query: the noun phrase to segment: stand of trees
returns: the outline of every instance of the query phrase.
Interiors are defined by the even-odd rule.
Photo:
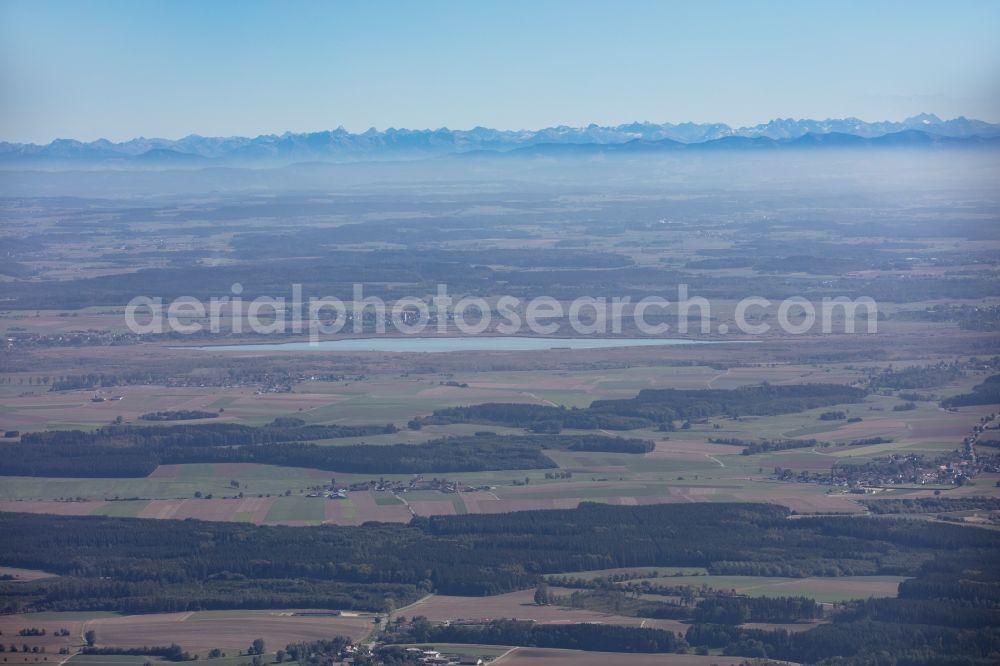
[[[834,613],[833,622],[799,633],[746,629],[735,625],[700,623],[691,625],[685,639],[693,646],[722,649],[725,654],[752,657],[764,657],[807,663],[865,666],[873,664],[910,664],[920,666],[951,664],[987,665],[996,663],[1000,650],[1000,569],[997,551],[976,552],[961,547],[941,550],[916,568],[915,577],[900,583],[899,598],[868,599],[850,602]]]
[[[732,389],[645,389],[633,398],[616,400],[596,400],[588,408],[571,408],[515,403],[491,403],[435,410],[431,416],[423,419],[425,423],[443,424],[452,423],[480,423],[537,429],[541,427],[552,428],[551,424],[564,428],[624,430],[649,427],[672,430],[674,421],[705,418],[713,416],[764,416],[798,412],[829,405],[862,402],[866,394],[862,389],[836,384],[809,384],[789,386],[764,385]]]
[[[344,436],[343,431],[362,434],[392,432],[389,426],[305,426],[284,420],[276,425],[259,428],[218,424],[162,427],[113,426],[90,433],[79,431],[30,433],[18,444],[0,444],[0,475],[84,477],[146,477],[160,464],[243,462],[312,468],[349,473],[394,474],[438,473],[522,469],[552,469],[558,466],[544,453],[546,449],[640,454],[653,450],[653,441],[597,435],[497,435],[493,433],[435,439],[420,444],[321,446],[298,440],[329,435]],[[287,437],[292,441],[272,441],[279,437]]]
[[[742,455],[753,455],[766,452],[802,448],[812,448],[820,445],[819,441],[815,439],[804,440],[794,439],[779,439],[754,441],[735,438],[710,438],[708,442],[713,443],[743,446]]]
[[[219,416],[219,412],[214,412],[202,410],[169,410],[165,411],[160,411],[143,414],[140,419],[146,421],[158,421],[189,420],[215,418]]]
[[[723,654],[757,658],[767,658],[828,666],[870,666],[875,664],[919,666],[992,666],[1000,652],[1000,630],[993,628],[964,630],[941,626],[892,622],[859,621],[824,624],[804,632],[770,631],[744,628],[733,625],[694,624],[685,632],[685,640],[695,648],[722,649]]]
[[[682,652],[687,648],[686,642],[675,633],[667,630],[603,624],[540,625],[530,621],[506,620],[497,620],[481,625],[449,625],[430,628],[428,642],[464,643],[571,649],[582,650],[633,653],[659,653]]]
[[[134,612],[195,610],[201,608],[293,607],[381,609],[389,596],[403,606],[422,590],[464,595],[496,594],[536,586],[545,574],[640,566],[706,567],[713,573],[807,576],[867,573],[911,575],[938,552],[961,552],[990,561],[1000,549],[1000,533],[940,523],[849,517],[787,519],[789,510],[773,505],[707,503],[629,507],[583,504],[579,509],[414,518],[408,526],[374,524],[302,528],[101,517],[77,517],[0,513],[0,533],[19,547],[0,552],[0,564],[51,571],[63,577],[34,581],[0,583],[3,597],[34,610],[120,610]]]
[[[433,440],[419,444],[371,445],[363,444],[333,447],[299,443],[282,443],[263,446],[176,448],[165,449],[160,452],[161,462],[169,464],[219,462],[250,462],[282,466],[305,467],[348,473],[395,474],[435,473],[522,469],[548,469],[557,467],[556,463],[546,456],[538,443],[503,437],[452,437]]]
[[[230,423],[212,423],[163,426],[127,425],[112,425],[89,432],[77,430],[67,431],[47,431],[27,433],[22,436],[22,443],[36,445],[68,444],[119,447],[145,447],[159,449],[170,447],[209,447],[310,441],[396,433],[398,429],[392,424],[348,426],[332,425],[307,425],[299,419],[275,419],[271,424],[259,427]]]
[[[1000,403],[1000,375],[993,375],[980,384],[974,386],[971,393],[954,396],[946,399],[941,402],[941,406],[947,408],[966,406]]]
[[[803,620],[818,613],[814,601],[796,598],[760,599],[714,595],[692,607],[663,608],[664,617],[690,615],[695,621],[684,641],[697,649],[720,649],[726,654],[845,666],[880,664],[992,664],[1000,651],[1000,532],[933,522],[859,517],[817,517],[789,520],[788,509],[769,505],[708,503],[627,507],[586,504],[577,509],[416,518],[407,526],[369,523],[358,527],[262,527],[239,524],[0,513],[0,533],[18,548],[0,551],[0,564],[53,571],[61,576],[34,581],[0,582],[0,611],[112,610],[131,613],[226,608],[314,608],[383,610],[409,603],[429,591],[469,595],[493,594],[538,586],[546,574],[612,568],[654,566],[704,566],[707,570],[814,575],[863,572],[914,576],[899,586],[899,598],[851,602],[833,614],[832,623],[796,633],[742,628],[736,622]],[[663,652],[684,649],[685,643],[669,632],[591,625],[556,626],[493,621],[479,627],[424,628],[432,634],[421,640],[511,644],[598,650]],[[656,603],[640,612],[656,615]]]
[[[81,653],[87,655],[118,655],[141,656],[157,656],[169,661],[189,661],[198,658],[185,651],[178,644],[172,644],[168,646],[148,646],[132,648],[114,647],[98,647],[88,646],[81,649]]]
[[[822,609],[815,600],[804,597],[751,597],[715,596],[698,602],[692,616],[695,622],[725,624],[741,624],[747,622],[761,622],[788,623],[806,621],[822,617]]]
[[[942,362],[935,365],[923,366],[912,366],[901,368],[887,368],[870,380],[872,388],[887,388],[907,390],[930,388],[944,385],[965,375],[961,365],[957,363],[946,363]]]
[[[905,499],[895,499],[861,500],[869,511],[876,514],[885,514],[914,513],[918,514],[931,513],[939,513],[976,510],[1000,511],[1000,497],[969,496],[952,498],[936,497]]]

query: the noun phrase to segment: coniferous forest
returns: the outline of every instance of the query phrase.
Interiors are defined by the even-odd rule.
[[[544,574],[636,566],[702,566],[713,572],[799,576],[890,574],[908,576],[896,598],[852,602],[835,612],[832,622],[801,633],[740,628],[745,620],[776,621],[813,615],[806,601],[721,599],[701,603],[690,612],[691,625],[682,643],[672,636],[632,629],[603,628],[585,635],[575,628],[554,629],[503,623],[475,629],[443,628],[434,639],[629,651],[673,651],[685,645],[724,648],[727,654],[768,657],[813,663],[830,658],[860,656],[879,645],[909,656],[913,663],[987,663],[1000,652],[1000,565],[1000,533],[939,523],[893,518],[824,517],[789,519],[789,510],[770,505],[716,503],[622,507],[588,504],[579,509],[417,518],[405,527],[371,523],[357,527],[262,527],[182,521],[0,514],[0,531],[19,548],[0,553],[0,564],[51,571],[61,576],[32,582],[0,583],[6,611],[109,610],[136,613],[206,609],[302,607],[377,610],[409,603],[427,592],[464,595],[494,594],[536,586]],[[845,653],[844,637],[851,635],[852,654]]]

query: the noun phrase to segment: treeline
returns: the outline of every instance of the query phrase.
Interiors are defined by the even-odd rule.
[[[160,463],[160,457],[151,449],[144,447],[122,448],[81,443],[77,444],[25,444],[22,438],[22,443],[0,443],[0,476],[31,476],[93,478],[130,478],[145,477],[152,473]],[[21,437],[30,437],[29,433]]]
[[[975,604],[958,601],[944,597],[937,597],[932,599],[885,598],[856,601],[838,615],[838,621],[872,621],[944,626],[969,629],[992,627],[1000,627],[1000,608],[996,608],[996,599],[992,599],[992,605],[981,600]]]
[[[460,625],[454,624],[432,627],[428,633],[428,642],[485,644],[490,645],[515,645],[525,647],[534,647],[629,653],[659,653],[682,652],[687,648],[686,642],[673,632],[660,629],[604,624],[541,625],[530,621],[508,620],[497,620],[481,625]]]
[[[544,449],[565,450],[583,452],[599,452],[637,454],[644,454],[653,451],[655,447],[655,442],[645,439],[585,434],[580,435],[536,435],[534,440],[541,444]]]
[[[91,431],[43,431],[23,434],[22,443],[38,445],[62,444],[77,445],[82,444],[115,447],[146,447],[154,449],[173,447],[211,447],[310,441],[396,433],[398,429],[394,424],[381,424],[350,426],[336,425],[307,425],[299,419],[276,419],[269,424],[259,427],[230,423],[213,423],[164,426],[126,425],[111,425]]]
[[[423,424],[440,425],[458,423],[473,423],[523,428],[539,432],[558,432],[565,428],[589,430],[628,430],[651,426],[651,422],[645,419],[623,417],[610,413],[600,413],[589,409],[557,407],[520,403],[486,403],[465,407],[457,407],[435,410],[431,416],[420,419]]]
[[[744,597],[716,595],[698,602],[691,617],[695,622],[715,624],[740,624],[748,622],[790,623],[810,620],[822,617],[822,608],[814,599],[803,597]]]
[[[418,444],[322,446],[298,441],[267,442],[272,437],[300,438],[319,435],[391,432],[390,426],[304,426],[287,423],[285,418],[282,425],[256,429],[232,424],[177,426],[167,428],[115,426],[90,433],[79,431],[30,433],[18,444],[0,445],[0,475],[82,477],[144,477],[161,464],[222,463],[242,462],[310,468],[349,473],[392,474],[440,473],[524,469],[553,469],[558,467],[543,451],[551,449],[560,450],[641,454],[653,450],[653,441],[598,435],[499,435],[491,433],[437,439]],[[251,432],[251,442],[239,446],[240,433]],[[203,441],[198,438],[202,432],[207,434]]]
[[[980,384],[974,386],[971,393],[954,396],[946,399],[941,402],[941,406],[947,408],[953,408],[957,407],[1000,403],[1000,375],[993,375]]]
[[[937,497],[929,498],[901,499],[861,500],[867,509],[874,514],[925,513],[939,513],[976,510],[1000,511],[1000,498],[994,497],[970,496],[966,497],[944,498]]]
[[[146,477],[163,462],[200,462],[253,460],[253,452],[267,458],[266,444],[361,436],[397,432],[394,425],[330,426],[290,426],[270,425],[258,428],[225,422],[193,425],[154,426],[114,425],[92,431],[45,431],[22,434],[20,443],[0,444],[0,476],[39,476],[89,478],[98,477]],[[295,458],[296,445],[275,444],[273,454],[276,460]],[[302,459],[322,458],[324,447],[298,445]],[[244,449],[251,452],[241,457],[238,452]],[[242,445],[258,445],[252,449]]]
[[[389,596],[401,605],[425,591],[464,595],[496,594],[535,586],[545,574],[644,566],[706,567],[712,572],[778,571],[782,575],[835,575],[841,572],[910,575],[937,553],[960,552],[988,560],[1000,551],[1000,533],[947,524],[867,518],[788,518],[789,510],[773,505],[698,503],[621,507],[585,503],[579,509],[414,518],[408,526],[370,524],[354,527],[323,526],[306,529],[235,524],[153,520],[100,517],[75,517],[0,513],[0,533],[18,548],[0,551],[0,564],[51,571],[61,577],[30,582],[0,583],[3,598],[28,610],[113,610],[133,612],[179,611],[209,608],[292,607],[381,609]]]
[[[296,608],[320,608],[344,610],[387,611],[389,599],[395,606],[411,603],[430,591],[427,587],[403,583],[359,583],[323,580],[313,577],[308,578],[251,576],[216,573],[199,583],[192,580],[173,582],[149,579],[133,572],[140,579],[115,581],[68,577],[55,584],[20,583],[20,587],[0,587],[0,611],[7,613],[25,607],[57,611],[101,611],[131,614],[164,613],[210,610]]]
[[[945,627],[864,621],[859,622],[823,624],[804,632],[768,631],[729,625],[695,624],[685,632],[685,641],[699,649],[721,649],[723,654],[755,658],[767,658],[828,666],[991,666],[996,663],[995,655],[1000,646],[1000,630],[993,628],[974,630],[957,630]]]
[[[609,586],[573,592],[564,596],[548,594],[548,602],[557,605],[629,616],[662,619],[690,620],[701,623],[738,624],[753,622],[791,623],[809,621],[823,616],[822,608],[815,600],[804,597],[749,597],[703,588],[699,592],[690,586],[676,586],[654,587],[650,585],[630,584],[621,587]],[[681,597],[681,603],[649,599],[649,594],[672,595]],[[705,597],[692,606],[688,605],[698,596]]]
[[[67,375],[51,379],[50,391],[56,391],[103,388],[107,388],[135,384],[150,384],[162,381],[167,377],[161,373],[152,373],[145,371],[130,371],[123,373],[89,373],[81,375]]]
[[[888,367],[870,380],[872,388],[887,388],[909,390],[939,387],[964,376],[964,371],[958,362],[949,363],[942,362],[934,365],[898,368]]]
[[[888,438],[880,436],[857,439],[849,441],[849,446],[864,446],[881,444],[894,442],[893,438]]]
[[[635,617],[684,620],[690,618],[692,609],[677,603],[641,598],[630,590],[607,586],[600,588],[575,591],[567,595],[559,595],[544,591],[544,599],[548,604],[572,608],[579,608],[601,612]],[[539,596],[538,590],[535,597]]]
[[[833,622],[798,633],[746,629],[737,622],[802,620],[817,615],[817,605],[805,598],[762,599],[713,595],[691,609],[660,603],[638,612],[682,617],[687,611],[697,619],[683,640],[638,629],[592,625],[536,626],[529,623],[491,623],[478,627],[442,627],[429,641],[511,644],[616,651],[674,651],[689,646],[734,655],[851,666],[874,664],[990,664],[1000,652],[1000,533],[933,522],[856,517],[820,517],[789,520],[787,509],[768,505],[714,503],[629,507],[583,504],[579,509],[413,519],[409,526],[370,524],[354,527],[258,527],[239,524],[133,519],[0,513],[0,533],[18,548],[0,551],[0,564],[53,571],[61,577],[0,584],[1,611],[112,610],[131,613],[219,608],[314,608],[384,610],[405,604],[430,591],[454,594],[491,594],[538,585],[546,573],[647,566],[704,566],[713,572],[726,563],[787,567],[815,575],[862,563],[873,573],[915,576],[899,585],[899,598],[848,603],[833,614]],[[891,655],[891,661],[871,661],[878,654]]]
[[[168,646],[120,647],[102,647],[86,646],[81,649],[81,654],[90,655],[116,655],[139,656],[157,656],[169,661],[190,661],[196,658],[175,643]]]
[[[757,441],[734,438],[709,438],[710,443],[724,444],[738,446],[743,446],[742,455],[753,455],[767,452],[801,448],[812,448],[821,444],[817,439],[804,440],[796,439],[766,439]]]
[[[168,410],[154,412],[141,415],[139,420],[150,421],[192,420],[197,419],[217,418],[220,413],[201,410]]]
[[[338,635],[330,639],[320,639],[315,641],[286,644],[284,652],[290,662],[297,662],[302,666],[327,666],[341,660],[343,649],[353,643],[351,637]],[[354,663],[365,663],[356,661]]]
[[[960,548],[942,550],[916,568],[914,578],[903,581],[899,587],[899,597],[850,601],[834,613],[833,622],[799,633],[753,630],[734,625],[702,623],[695,624],[686,632],[686,641],[700,649],[722,649],[724,654],[751,657],[764,657],[805,663],[834,664],[838,666],[868,666],[872,664],[911,664],[915,666],[936,666],[940,664],[993,665],[1000,650],[1000,564],[996,550],[976,551]]]
[[[216,462],[251,462],[281,466],[309,467],[351,473],[397,474],[463,472],[523,469],[552,469],[558,466],[544,454],[544,450],[559,450],[640,454],[651,451],[655,444],[648,440],[597,435],[499,435],[492,433],[479,433],[473,436],[455,436],[436,439],[417,444],[322,446],[299,443],[282,443],[263,446],[213,447],[174,447],[160,450],[162,462],[170,464]]]
[[[829,405],[862,402],[867,394],[862,389],[836,384],[810,384],[783,386],[764,385],[732,389],[644,389],[631,399],[596,400],[587,408],[571,408],[515,403],[491,403],[435,410],[431,416],[421,419],[425,423],[439,424],[458,423],[481,423],[550,431],[553,425],[560,428],[625,430],[649,427],[671,430],[676,420],[700,419],[715,416],[765,416],[798,412]]]
[[[160,460],[167,464],[235,462],[248,462],[281,466],[306,467],[348,473],[399,474],[437,473],[524,469],[550,469],[558,466],[543,453],[541,444],[528,437],[492,436],[445,437],[417,444],[324,446],[300,443],[285,443],[231,447],[173,447],[159,451]]]

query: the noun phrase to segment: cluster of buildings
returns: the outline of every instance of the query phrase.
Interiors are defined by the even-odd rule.
[[[420,491],[435,491],[443,493],[451,493],[470,492],[482,490],[491,490],[490,486],[482,486],[474,487],[464,483],[443,478],[437,478],[427,479],[418,475],[408,481],[381,479],[352,483],[345,487],[338,487],[334,484],[310,487],[305,496],[313,498],[346,499],[349,492],[383,492],[397,494]]]
[[[437,665],[456,664],[478,666],[485,663],[482,658],[475,656],[448,655],[439,651],[431,649],[425,649],[417,647],[410,647],[405,650],[408,656],[420,664]]]
[[[117,346],[135,344],[140,342],[140,336],[133,333],[107,330],[78,330],[61,333],[45,334],[29,332],[16,332],[12,333],[8,330],[7,337],[4,338],[4,345],[7,351],[45,347]]]
[[[961,449],[930,459],[921,454],[897,452],[878,457],[865,464],[837,464],[828,472],[776,468],[770,479],[779,481],[820,484],[838,487],[851,494],[874,494],[888,487],[904,485],[959,486],[967,484],[979,474],[1000,472],[1000,456],[996,453],[985,453],[976,447],[983,435],[998,430],[996,413],[981,418],[962,442]]]
[[[419,475],[407,481],[380,479],[351,484],[347,489],[351,491],[367,491],[401,493],[420,491],[436,491],[444,493],[472,492],[479,490],[490,490],[489,486],[474,487],[464,483],[443,478],[426,479]]]

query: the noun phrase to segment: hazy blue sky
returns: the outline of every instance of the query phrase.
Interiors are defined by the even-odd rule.
[[[898,119],[923,111],[1000,120],[1000,2],[688,2],[590,3],[584,2],[381,2],[355,3],[178,1],[64,2],[0,0],[0,140],[46,142],[56,137],[125,139],[136,136],[247,135],[328,129],[342,125],[355,132],[369,127],[534,128],[558,124],[610,124],[633,121],[721,121],[736,125],[753,124],[777,117],[859,117],[867,120]]]

